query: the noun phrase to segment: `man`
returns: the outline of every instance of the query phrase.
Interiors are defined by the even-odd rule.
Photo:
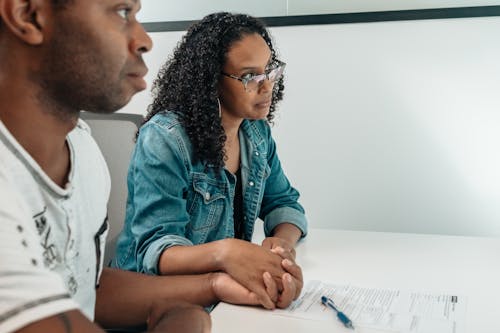
[[[85,124],[78,120],[80,110],[109,113],[125,105],[135,93],[146,88],[143,77],[147,71],[141,56],[152,48],[151,41],[135,17],[141,0],[0,0],[0,332],[103,332],[93,319],[102,327],[138,326],[147,322],[150,331],[208,332],[211,320],[201,307],[186,302],[208,305],[218,300],[246,304],[262,304],[267,301],[247,290],[223,273],[186,276],[158,277],[102,268],[104,243],[107,232],[106,209],[110,186],[107,167]],[[283,280],[283,290],[279,298],[289,304],[295,293],[295,286]],[[275,282],[265,286],[269,297],[276,301],[278,292]],[[285,268],[294,276],[300,275],[300,267],[292,265]]]

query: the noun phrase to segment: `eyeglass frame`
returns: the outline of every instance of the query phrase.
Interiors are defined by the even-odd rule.
[[[225,76],[239,81],[243,84],[245,91],[247,91],[248,93],[247,86],[248,82],[249,82],[256,77],[261,76],[265,76],[265,78],[259,82],[258,83],[258,89],[263,83],[266,78],[268,81],[269,79],[269,75],[272,71],[277,69],[281,67],[282,68],[282,72],[280,76],[280,78],[283,76],[284,69],[286,65],[286,63],[282,61],[278,60],[276,60],[276,62],[277,66],[268,69],[262,74],[251,74],[250,78],[247,77],[247,78],[230,74],[229,73],[221,72],[221,74]],[[270,82],[276,82],[279,78]],[[249,74],[244,74],[247,75]]]

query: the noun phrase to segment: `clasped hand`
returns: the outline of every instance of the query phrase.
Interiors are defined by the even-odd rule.
[[[265,308],[272,309],[276,307],[281,308],[285,308],[289,306],[291,302],[299,296],[303,285],[303,280],[301,268],[295,262],[295,251],[292,246],[285,241],[275,237],[270,237],[265,239],[261,246],[237,239],[228,239],[224,240],[224,247],[222,259],[222,270],[243,287],[247,289],[250,296],[254,298]],[[226,282],[230,281],[228,280],[226,276]]]

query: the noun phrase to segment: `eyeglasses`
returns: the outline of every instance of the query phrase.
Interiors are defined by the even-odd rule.
[[[272,67],[266,70],[264,74],[246,74],[240,77],[223,72],[220,72],[224,75],[233,79],[239,80],[243,83],[244,87],[247,92],[254,91],[261,87],[265,79],[266,79],[273,83],[280,79],[282,77],[284,69],[286,65],[284,62],[277,60]]]

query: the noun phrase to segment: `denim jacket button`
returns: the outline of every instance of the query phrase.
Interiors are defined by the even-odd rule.
[[[252,187],[254,186],[254,182],[253,181],[249,181],[248,185]]]
[[[206,192],[208,193],[205,193],[205,200],[209,200],[211,196],[210,193]]]
[[[256,151],[255,154],[257,156],[259,156],[260,155],[258,151]]]

